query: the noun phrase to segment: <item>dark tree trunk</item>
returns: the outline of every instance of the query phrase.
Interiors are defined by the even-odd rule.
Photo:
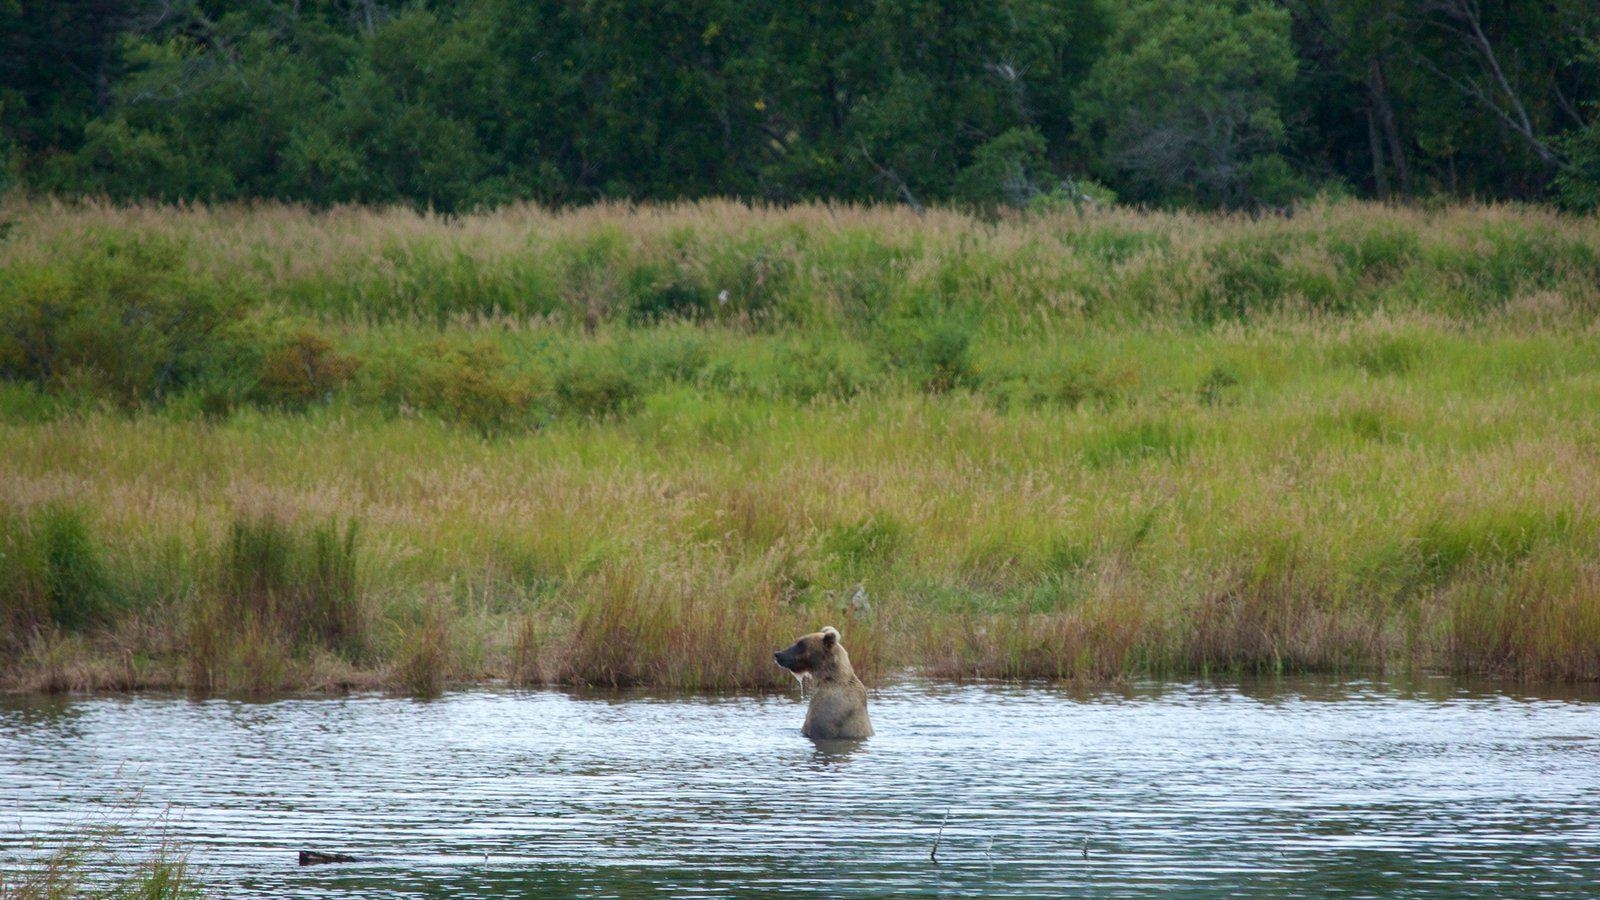
[[[1398,189],[1402,197],[1408,197],[1411,192],[1409,166],[1393,109],[1388,97],[1389,89],[1381,60],[1375,58],[1370,62],[1367,84],[1372,110],[1383,133],[1398,184]]]

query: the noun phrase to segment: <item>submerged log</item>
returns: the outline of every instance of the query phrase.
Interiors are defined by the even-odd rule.
[[[337,863],[344,863],[361,861],[359,857],[340,853],[329,853],[307,850],[301,850],[298,855],[299,865],[304,866]]]

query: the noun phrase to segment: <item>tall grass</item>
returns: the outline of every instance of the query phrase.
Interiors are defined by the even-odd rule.
[[[10,642],[48,626],[75,630],[110,616],[115,604],[101,552],[84,511],[69,504],[47,503],[20,513],[0,507],[0,612],[0,624],[6,625]]]
[[[1593,550],[1600,535],[1600,346],[1600,233],[1594,221],[1511,207],[1419,211],[1351,204],[1316,207],[1285,221],[1118,212],[983,222],[939,211],[922,220],[881,208],[750,209],[731,204],[551,212],[526,207],[448,221],[403,211],[115,208],[39,203],[7,207],[16,224],[0,258],[0,572],[5,684],[64,688],[147,684],[233,691],[385,683],[427,694],[456,679],[707,688],[783,686],[769,653],[800,633],[834,623],[866,676],[912,666],[941,676],[1100,679],[1135,673],[1425,668],[1525,678],[1596,679]],[[41,366],[33,352],[123,315],[186,309],[187,297],[207,311],[202,332],[137,345],[158,367],[118,355],[113,377],[86,344]]]
[[[192,594],[188,606],[187,660],[190,686],[200,690],[243,689],[259,693],[290,687],[295,681],[291,658],[321,651],[358,659],[367,642],[367,625],[359,588],[357,568],[359,525],[352,519],[342,529],[329,521],[300,527],[272,513],[255,513],[233,519],[219,549],[215,582]]]

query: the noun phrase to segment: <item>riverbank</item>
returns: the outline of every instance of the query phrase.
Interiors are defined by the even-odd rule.
[[[1600,452],[1600,231],[1594,220],[1499,208],[1421,212],[1352,204],[1306,210],[1290,221],[1116,213],[994,222],[875,209],[750,210],[727,204],[549,213],[525,208],[458,220],[348,209],[324,214],[274,207],[187,211],[11,204],[0,254],[0,547],[6,603],[0,684],[8,689],[257,691],[385,686],[425,693],[474,680],[716,689],[785,684],[769,653],[800,633],[834,623],[866,678],[911,666],[930,676],[1100,679],[1204,672],[1433,670],[1519,679],[1600,679]]]

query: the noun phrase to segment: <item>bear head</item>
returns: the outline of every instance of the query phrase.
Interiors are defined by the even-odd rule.
[[[838,660],[844,651],[840,642],[840,634],[833,626],[827,626],[818,632],[802,636],[788,648],[775,652],[774,657],[777,664],[797,675],[825,676],[837,668]]]

